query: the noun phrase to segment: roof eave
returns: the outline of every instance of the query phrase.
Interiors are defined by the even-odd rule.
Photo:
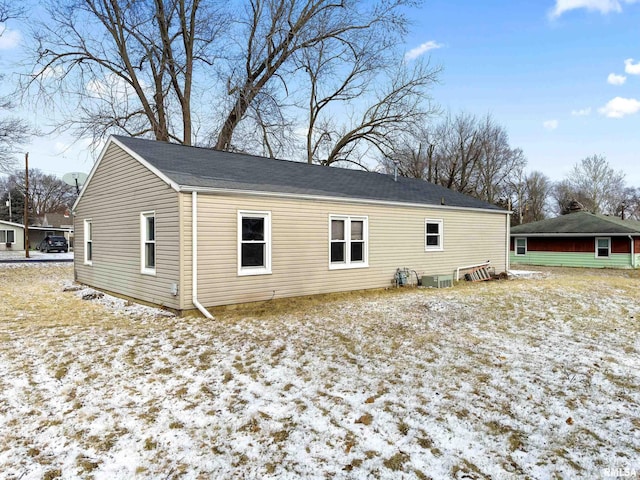
[[[311,195],[292,193],[262,191],[191,186],[187,185],[179,185],[178,191],[184,193],[190,193],[194,192],[208,194],[253,196],[282,198],[289,199],[297,199],[365,204],[399,206],[440,209],[445,210],[481,211],[486,213],[507,214],[513,213],[508,210],[495,209],[475,207],[453,206],[423,203],[417,203],[371,199],[350,197]]]
[[[618,232],[614,233],[608,232],[587,232],[553,233],[526,233],[528,232],[517,233],[511,232],[511,237],[521,237],[525,236],[530,237],[569,237],[592,236],[625,236],[625,237],[630,235],[635,236],[640,236],[640,232]]]

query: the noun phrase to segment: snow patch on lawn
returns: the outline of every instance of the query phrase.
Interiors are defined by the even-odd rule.
[[[38,311],[12,294],[19,288],[25,300],[48,290],[36,281],[13,281],[0,325],[0,471],[3,479],[82,478],[106,479],[211,478],[461,479],[466,478],[603,478],[615,468],[640,471],[640,325],[640,285],[637,279],[606,277],[577,278],[574,272],[569,280],[561,276],[523,281],[484,282],[459,288],[418,290],[356,296],[282,314],[218,315],[218,319],[162,317],[144,307],[129,316],[125,301],[106,296],[92,301],[81,301],[82,291],[60,294],[61,277],[50,299],[61,308],[60,318],[38,318]],[[66,270],[57,267],[47,278],[49,282]]]

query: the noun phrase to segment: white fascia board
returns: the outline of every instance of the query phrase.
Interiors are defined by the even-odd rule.
[[[634,236],[640,236],[640,232],[622,233],[604,233],[601,232],[597,233],[511,233],[511,237],[578,237],[589,237],[593,236],[604,237],[612,237],[619,236],[628,237],[629,235]]]
[[[31,226],[30,225],[29,230],[48,231],[50,231],[72,232],[73,228],[68,227],[70,228],[64,227],[66,228],[58,227],[49,227],[35,226]]]
[[[81,190],[80,194],[72,206],[72,213],[74,212],[86,189],[103,159],[111,144],[115,144],[127,153],[154,174],[176,191],[180,191],[178,184],[174,182],[168,177],[156,168],[154,167],[142,157],[112,136],[110,135],[97,160],[94,164]]]
[[[190,193],[195,192],[207,194],[269,197],[289,199],[301,199],[317,201],[336,202],[359,204],[384,205],[389,206],[427,208],[433,209],[464,211],[473,211],[506,215],[512,212],[505,210],[500,210],[486,209],[474,207],[449,206],[445,205],[415,203],[353,198],[347,197],[310,195],[289,193],[271,192],[203,187],[199,187],[180,185],[178,191],[185,193]]]
[[[19,228],[24,228],[24,225],[22,224],[12,222],[1,220],[0,221],[0,225],[4,225],[11,226]],[[30,227],[30,229],[32,228],[34,227]]]

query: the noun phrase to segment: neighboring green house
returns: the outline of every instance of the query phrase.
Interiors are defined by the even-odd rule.
[[[601,268],[640,268],[640,221],[625,220],[615,217],[579,211],[558,217],[513,227],[511,233],[510,262],[516,264]]]

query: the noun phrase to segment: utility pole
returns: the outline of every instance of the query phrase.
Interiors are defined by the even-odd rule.
[[[25,195],[24,214],[25,240],[25,258],[29,258],[29,238],[28,219],[29,197],[29,182],[28,159],[28,152],[25,155]]]

